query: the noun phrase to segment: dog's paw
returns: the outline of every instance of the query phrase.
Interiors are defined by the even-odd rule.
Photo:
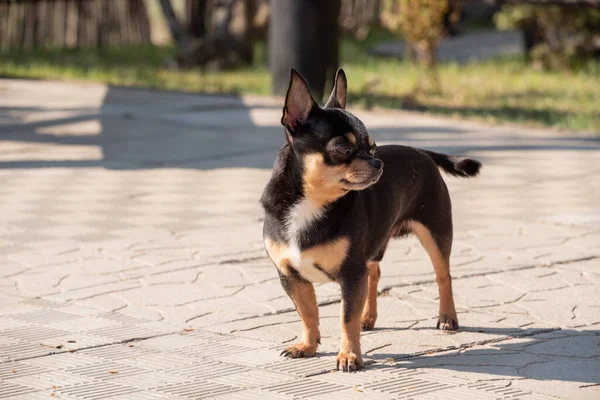
[[[282,351],[280,355],[291,358],[313,357],[315,354],[318,346],[313,346],[309,344],[302,343],[298,343],[291,346]]]
[[[458,319],[457,319],[456,315],[452,316],[444,314],[440,314],[437,323],[436,328],[441,330],[444,331],[454,331],[458,329],[459,327]]]
[[[341,366],[342,372],[347,372],[360,370],[360,369],[364,368],[364,364],[361,356],[351,352],[344,351],[340,351],[337,357],[336,364],[336,369],[339,370]]]
[[[366,331],[374,329],[377,316],[371,316],[373,315],[366,313],[368,314],[364,314],[361,318],[361,330]]]

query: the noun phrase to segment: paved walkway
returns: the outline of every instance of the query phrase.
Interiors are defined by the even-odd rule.
[[[441,61],[450,62],[465,63],[471,61],[481,61],[497,57],[507,57],[523,56],[523,41],[521,32],[517,31],[501,31],[490,30],[486,31],[478,31],[459,35],[459,36],[446,38],[442,40],[438,49],[438,59]],[[370,49],[371,54],[383,56],[399,57],[405,55],[405,44],[402,40],[377,44]]]
[[[109,88],[96,85],[0,80],[0,398],[23,399],[163,399],[211,398],[228,399],[394,399],[599,399],[600,391],[600,141],[588,137],[436,119],[414,114],[357,112],[379,143],[401,143],[480,158],[484,164],[483,175],[475,180],[448,179],[456,223],[452,266],[457,306],[462,329],[453,335],[434,330],[438,294],[431,265],[415,239],[395,240],[383,262],[378,328],[362,336],[362,347],[369,364],[366,371],[353,374],[332,373],[338,343],[339,289],[331,283],[316,288],[321,306],[322,346],[317,358],[297,360],[279,358],[279,351],[300,334],[300,322],[262,249],[259,196],[284,135],[278,125],[281,103],[272,99],[189,95]]]

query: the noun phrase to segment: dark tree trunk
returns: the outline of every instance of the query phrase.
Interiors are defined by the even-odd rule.
[[[77,27],[76,42],[78,48],[84,48],[86,45],[86,19],[87,21],[86,14],[86,7],[85,9],[86,3],[82,0],[77,0]]]
[[[206,26],[207,0],[187,0],[186,5],[188,20],[188,30],[191,36],[195,38],[200,38],[204,36],[206,32]]]
[[[31,3],[25,3],[25,22],[23,25],[23,48],[33,48],[35,43],[36,21],[36,9],[35,4]]]
[[[245,28],[243,40],[244,45],[241,51],[240,57],[245,64],[251,65],[253,61],[253,49],[254,39],[253,35],[254,25],[254,19],[257,11],[257,7],[256,0],[246,0],[244,4],[244,24]]]
[[[271,15],[269,29],[269,44],[270,64],[273,80],[273,93],[277,95],[284,95],[289,85],[290,67],[297,69],[306,80],[317,100],[321,100],[326,86],[331,86],[338,66],[339,38],[339,28],[337,20],[341,9],[341,0],[271,0]]]
[[[540,26],[535,18],[530,19],[525,21],[522,25],[522,35],[524,48],[524,52],[526,61],[531,61],[531,52],[534,47],[544,42],[543,34],[542,34]]]
[[[182,27],[177,18],[173,8],[171,4],[170,0],[160,0],[160,4],[164,15],[167,20],[172,36],[175,42],[181,47],[186,47],[189,41],[187,34]]]

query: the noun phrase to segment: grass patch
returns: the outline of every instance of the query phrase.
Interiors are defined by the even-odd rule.
[[[174,46],[131,46],[126,48],[110,48],[98,50],[50,50],[16,51],[0,54],[0,76],[18,78],[85,80],[123,86],[176,90],[191,92],[216,93],[249,93],[268,94],[270,90],[270,78],[266,66],[258,65],[252,68],[241,69],[229,72],[210,72],[197,69],[187,70],[176,70],[168,67],[168,63],[175,53]]]
[[[418,109],[432,113],[464,118],[473,118],[490,122],[513,122],[531,126],[550,127],[580,131],[600,131],[600,96],[597,91],[600,80],[600,62],[593,62],[578,72],[571,73],[538,71],[516,59],[498,59],[461,65],[443,64],[439,67],[443,90],[441,94],[410,96],[416,77],[416,71],[408,62],[390,58],[378,58],[367,54],[365,46],[380,39],[376,36],[363,42],[347,39],[343,41],[341,53],[342,64],[349,77],[349,101],[353,106]],[[269,94],[271,85],[265,46],[259,45],[256,52],[256,64],[252,67],[225,72],[212,72],[200,70],[178,71],[167,68],[167,63],[174,53],[173,47],[134,46],[122,49],[84,50],[57,50],[13,51],[0,54],[0,75],[8,77],[88,80],[116,85],[210,93],[246,93]]]

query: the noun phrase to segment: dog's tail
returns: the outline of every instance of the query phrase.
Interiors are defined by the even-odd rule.
[[[454,176],[467,178],[477,176],[479,173],[482,166],[481,162],[472,158],[451,156],[426,150],[423,150],[435,163],[439,167],[449,174]]]

